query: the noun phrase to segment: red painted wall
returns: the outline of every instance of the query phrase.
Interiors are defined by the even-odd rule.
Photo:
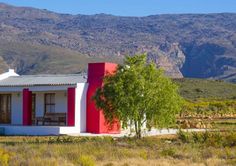
[[[86,120],[86,124],[87,132],[94,133],[120,133],[120,124],[119,122],[115,123],[111,126],[107,124],[103,114],[102,110],[98,110],[95,105],[95,102],[91,100],[92,97],[96,91],[97,88],[102,86],[103,84],[103,77],[108,73],[114,73],[116,69],[117,65],[118,64],[110,63],[90,63],[88,67],[88,81],[89,85],[87,93],[87,105]]]
[[[75,126],[75,95],[76,93],[75,88],[68,88],[67,93],[67,126]]]
[[[29,91],[29,89],[23,89],[23,125],[26,126],[32,125],[32,93],[33,92]]]

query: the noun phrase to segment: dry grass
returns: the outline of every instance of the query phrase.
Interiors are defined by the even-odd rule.
[[[123,165],[123,166],[128,165],[145,166],[143,165],[154,166],[174,166],[172,165],[179,166],[209,166],[226,165],[227,163],[223,160],[215,158],[209,159],[208,159],[204,162],[193,163],[190,159],[184,159],[184,160],[169,158],[160,158],[162,159],[158,159],[152,160],[154,159],[149,160],[137,159],[130,159],[119,161],[113,161],[97,163],[97,165],[102,166],[108,166]]]
[[[125,166],[130,165],[163,165],[161,166],[175,165],[236,165],[236,146],[227,146],[221,145],[213,146],[200,142],[184,142],[179,138],[175,136],[148,137],[141,140],[137,140],[133,138],[127,138],[113,139],[109,137],[96,137],[92,138],[86,137],[66,137],[0,137],[0,153],[3,152],[0,156],[0,163],[7,165],[36,165],[34,166],[59,165],[76,165],[91,166],[95,165],[112,166],[121,165]]]

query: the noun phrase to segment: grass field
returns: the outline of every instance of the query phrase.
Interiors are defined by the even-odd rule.
[[[132,165],[159,165],[163,166],[168,165],[236,165],[236,133],[226,133],[220,134],[216,133],[198,134],[190,134],[182,133],[177,136],[146,137],[141,140],[137,140],[133,138],[123,138],[115,139],[108,137],[95,137],[91,138],[85,137],[0,137],[0,162],[4,165],[37,165],[41,166],[52,165],[81,165],[85,166],[102,165],[106,166],[121,165],[125,166]]]
[[[174,81],[179,85],[180,89],[180,94],[186,99],[191,100],[195,100],[199,98],[216,99],[236,99],[236,84],[226,82],[215,80],[192,79],[185,79],[187,78],[183,79],[175,79]]]
[[[213,129],[220,129],[222,132],[191,133],[187,134],[182,132],[177,135],[160,136],[152,137],[147,137],[140,140],[133,138],[90,137],[70,137],[64,136],[56,137],[10,137],[4,136],[0,137],[0,165],[7,166],[16,166],[20,165],[25,166],[58,166],[71,166],[75,165],[88,166],[108,166],[151,165],[169,166],[170,165],[182,166],[189,165],[215,166],[228,165],[236,165],[236,118],[231,118],[222,117],[218,118],[210,118],[202,119],[204,122],[212,124]],[[194,108],[203,108],[209,112],[214,111],[222,112],[220,108],[228,108],[235,109],[228,103],[236,99],[236,85],[219,81],[215,81],[191,79],[174,80],[180,85],[180,94],[191,103],[188,104],[192,107],[191,102],[195,102]],[[204,100],[197,101],[202,97]]]

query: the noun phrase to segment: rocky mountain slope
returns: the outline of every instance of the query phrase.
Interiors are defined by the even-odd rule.
[[[48,11],[31,8],[19,7],[15,7],[4,4],[0,4],[0,70],[4,70],[10,66],[17,69],[20,74],[37,73],[75,73],[85,69],[86,63],[92,61],[98,61],[106,60],[120,62],[124,55],[131,55],[146,52],[150,59],[154,60],[158,65],[166,70],[167,74],[173,77],[185,77],[208,78],[222,79],[236,82],[236,14],[225,13],[221,14],[195,14],[173,15],[156,15],[145,17],[121,17],[103,14],[95,15],[77,15],[59,14]]]

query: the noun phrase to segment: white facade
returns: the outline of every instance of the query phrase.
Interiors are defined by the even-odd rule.
[[[76,97],[75,110],[77,110],[76,114],[75,115],[75,127],[77,127],[81,130],[78,132],[86,132],[86,98],[87,94],[86,96],[88,85],[89,84],[79,83],[77,84],[76,93]]]
[[[68,86],[63,85],[59,86],[60,85],[54,86],[40,86],[18,87],[0,87],[0,94],[11,94],[11,124],[0,124],[0,128],[4,128],[6,135],[48,135],[71,134],[78,134],[86,131],[86,96],[88,85],[87,83],[78,83],[75,85],[66,85]],[[68,103],[67,92],[68,88],[75,88],[75,117],[74,115],[75,121],[74,126],[66,126],[68,125],[62,126],[44,126],[40,125],[32,124],[32,126],[23,126],[23,93],[21,92],[26,88],[34,94],[35,94],[35,117],[43,117],[45,112],[45,100],[44,98],[46,93],[51,93],[55,94],[55,113],[67,113],[68,109]],[[12,76],[18,76],[18,74],[14,73],[14,70],[9,70],[9,72],[0,75],[0,80],[2,80]]]
[[[22,110],[22,96],[18,93],[13,92],[13,94],[11,91],[11,124],[14,125],[22,125],[23,123],[21,116],[22,117],[23,117]]]
[[[120,133],[120,123],[116,122],[112,126],[108,125],[101,110],[96,108],[95,101],[90,101],[97,88],[101,87],[103,83],[103,77],[108,73],[114,73],[117,67],[117,64],[99,62],[101,63],[92,63],[88,64],[88,72],[86,75],[82,74],[42,75],[24,75],[20,76],[12,70],[6,73],[0,74],[0,133],[5,130],[5,135],[48,135],[71,134],[78,134],[86,132],[99,134],[106,133]]]

